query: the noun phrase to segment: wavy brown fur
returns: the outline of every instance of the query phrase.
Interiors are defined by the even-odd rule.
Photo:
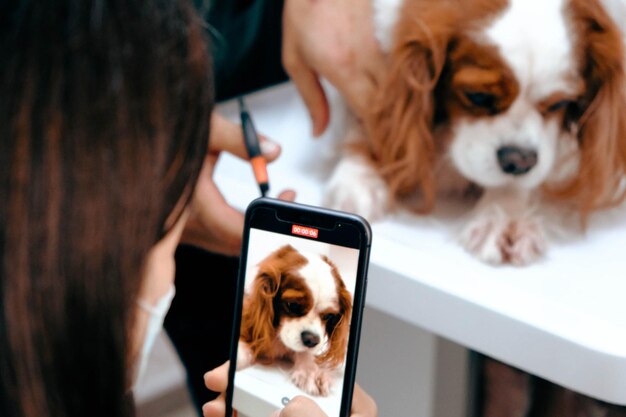
[[[601,6],[597,0],[571,0],[570,12],[578,26],[578,32],[583,34],[577,41],[578,50],[582,52],[580,59],[581,70],[587,82],[587,91],[583,101],[579,123],[580,168],[574,178],[558,189],[547,190],[550,195],[563,199],[575,199],[584,218],[594,210],[620,204],[626,197],[626,190],[623,186],[623,181],[626,174],[626,81],[625,66],[626,58],[622,36],[618,28]]]

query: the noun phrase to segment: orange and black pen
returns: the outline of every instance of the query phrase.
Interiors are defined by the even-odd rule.
[[[269,189],[269,183],[267,171],[267,162],[261,151],[259,139],[257,134],[251,117],[245,105],[243,98],[239,97],[238,99],[240,111],[241,122],[245,144],[255,177],[261,191],[261,195],[264,197]]]

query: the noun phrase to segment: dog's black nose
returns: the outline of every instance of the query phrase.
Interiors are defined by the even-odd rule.
[[[320,340],[320,337],[316,334],[309,331],[303,331],[301,334],[301,338],[303,343],[306,347],[310,348],[314,347],[319,344]]]
[[[513,146],[503,146],[497,150],[497,158],[503,172],[512,175],[521,175],[530,171],[538,162],[538,156],[536,151],[532,149],[526,149]]]

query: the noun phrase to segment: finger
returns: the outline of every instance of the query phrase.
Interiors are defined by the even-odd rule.
[[[352,111],[359,119],[363,119],[367,117],[367,113],[371,107],[371,105],[376,86],[375,79],[367,74],[362,73],[357,75],[356,74],[348,81],[335,81],[334,84],[338,89]]]
[[[243,214],[228,204],[211,178],[212,172],[216,159],[213,155],[208,155],[202,168],[194,193],[189,217],[181,238],[182,242],[198,246],[210,251],[230,256],[235,256],[239,254],[244,222]]]
[[[248,152],[246,148],[241,125],[231,122],[214,111],[211,116],[211,130],[209,142],[209,152],[216,153],[222,151],[228,152],[243,159],[249,159]],[[271,140],[266,135],[258,134],[261,151],[264,157],[269,161],[275,160],[281,154],[281,148],[279,144]]]
[[[217,392],[222,392],[226,391],[228,380],[229,364],[229,360],[220,366],[204,374],[204,378],[205,386],[210,390]]]
[[[202,412],[204,417],[224,417],[226,412],[225,399],[223,395],[220,395],[219,397],[211,401],[204,404],[202,408]]]
[[[350,78],[354,81],[344,83],[346,89],[343,92],[349,105],[356,113],[360,117],[366,117],[370,107],[370,103],[373,103],[376,98],[374,95],[383,81],[386,69],[385,58],[378,50],[376,53],[372,53],[373,58],[361,67],[359,74],[355,74]]]
[[[284,201],[288,201],[292,202],[295,201],[296,196],[296,192],[292,190],[284,190],[279,194],[277,198]]]
[[[352,417],[376,417],[378,414],[377,406],[373,398],[368,395],[358,384],[355,384],[353,395],[351,411]]]
[[[316,73],[306,66],[302,60],[294,54],[293,58],[290,51],[288,56],[283,55],[283,60],[285,68],[300,94],[307,108],[311,118],[313,126],[313,136],[320,136],[326,129],[328,125],[330,116],[328,102],[322,86]]]
[[[204,197],[212,207],[211,213],[206,215],[211,217],[205,220],[207,224],[219,226],[218,232],[221,234],[221,240],[224,244],[223,250],[232,255],[238,255],[240,248],[244,225],[244,216],[241,212],[229,205],[214,182],[212,181],[207,181],[202,188],[204,191]]]
[[[300,417],[304,416],[311,417],[328,417],[314,401],[308,398],[302,396],[298,396],[290,400],[288,404],[282,409],[278,415],[281,417]]]

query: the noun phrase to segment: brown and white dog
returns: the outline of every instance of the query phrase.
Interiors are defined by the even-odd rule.
[[[387,213],[390,203],[418,193],[422,213],[431,211],[438,196],[478,188],[481,196],[459,237],[463,246],[480,259],[492,263],[528,264],[543,255],[547,245],[540,204],[547,200],[565,201],[585,218],[595,210],[620,203],[624,198],[623,178],[626,171],[626,107],[625,56],[623,35],[614,18],[600,0],[373,0],[377,37],[387,54],[388,71],[372,101],[372,114],[364,119],[356,135],[360,141],[340,162],[329,183],[326,205],[355,212],[373,220]]]
[[[239,370],[256,363],[268,365],[286,361],[293,364],[290,370],[291,379],[295,385],[311,395],[327,396],[330,392],[334,374],[345,359],[352,307],[352,299],[336,267],[327,257],[295,250],[290,244],[275,251],[261,261],[245,296],[238,350],[237,369]]]

